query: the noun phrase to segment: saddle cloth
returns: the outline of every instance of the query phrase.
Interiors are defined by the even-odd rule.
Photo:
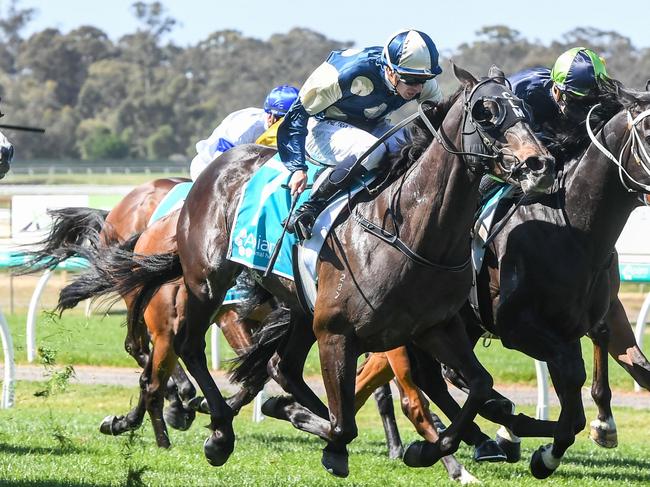
[[[498,205],[501,200],[508,197],[515,188],[509,185],[505,185],[496,192],[481,208],[473,228],[473,236],[471,246],[472,262],[474,273],[474,278],[469,298],[473,309],[478,315],[478,301],[476,283],[478,275],[481,269],[485,251],[484,245],[491,231],[494,217]]]
[[[266,271],[275,246],[282,232],[284,220],[288,217],[291,205],[290,192],[280,187],[289,181],[290,173],[276,154],[257,171],[246,185],[240,198],[237,214],[230,237],[228,259],[259,271]],[[301,272],[300,282],[304,287],[312,289],[315,297],[317,277],[317,266],[318,256],[325,240],[338,216],[346,208],[348,200],[374,179],[376,175],[372,172],[366,175],[364,184],[359,183],[349,190],[336,197],[319,215],[314,225],[311,238],[298,247],[301,260],[296,267],[301,270],[305,269],[306,273]],[[298,243],[294,234],[285,233],[278,256],[271,273],[294,281],[294,265],[292,258],[293,247]],[[308,163],[308,180],[311,185],[320,166]],[[306,190],[299,196],[295,209],[308,199],[310,191]]]

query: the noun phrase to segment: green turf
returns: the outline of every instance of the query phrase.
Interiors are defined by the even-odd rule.
[[[58,363],[66,364],[104,365],[133,367],[136,363],[125,352],[123,346],[126,329],[123,325],[126,316],[121,314],[104,316],[94,315],[87,319],[80,311],[75,310],[66,314],[60,319],[41,312],[37,324],[37,346],[43,346],[56,351]],[[477,345],[476,352],[482,363],[493,375],[496,383],[522,383],[533,385],[537,382],[533,360],[518,352],[504,349],[498,340],[492,340],[487,348],[481,342]],[[26,363],[25,336],[25,314],[6,315],[13,335],[17,363]],[[615,389],[632,390],[633,382],[626,372],[610,358],[610,382]],[[589,339],[583,339],[583,355],[587,371],[589,384],[592,371],[592,347]],[[315,347],[311,352],[307,362],[305,371],[307,375],[318,374],[320,370]],[[220,345],[221,355],[225,361],[235,355],[221,335]],[[650,350],[650,336],[645,336],[644,350]],[[211,352],[209,333],[207,337],[208,346],[207,353]]]
[[[188,432],[171,431],[172,449],[165,451],[156,449],[149,422],[132,437],[107,437],[98,433],[98,424],[105,415],[125,412],[133,398],[134,390],[118,387],[73,385],[65,392],[46,398],[34,397],[33,393],[44,388],[43,384],[19,382],[15,408],[0,411],[0,486],[168,486],[173,485],[210,486],[392,486],[451,485],[440,463],[428,469],[410,469],[400,462],[387,460],[380,421],[373,404],[367,404],[358,415],[359,436],[350,446],[350,478],[342,480],[329,476],[320,466],[321,441],[295,430],[290,426],[268,418],[260,424],[252,423],[250,407],[245,408],[234,421],[238,438],[235,452],[224,467],[210,467],[203,457],[202,445],[206,435],[206,417],[200,417]],[[559,469],[544,485],[620,486],[650,485],[650,460],[646,453],[650,422],[650,411],[615,410],[618,425],[620,446],[613,450],[603,450],[588,440],[586,431],[581,433]],[[524,460],[517,464],[473,464],[469,447],[462,445],[457,456],[484,485],[515,486],[537,486],[542,484],[529,475],[528,459],[534,449],[547,441],[540,439],[526,439],[523,444]],[[404,443],[418,438],[403,417],[398,417]],[[481,422],[486,431],[493,433],[496,427]],[[594,416],[593,410],[587,410],[588,419]]]

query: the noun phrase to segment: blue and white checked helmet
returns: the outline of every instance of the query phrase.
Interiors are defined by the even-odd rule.
[[[298,96],[299,90],[293,86],[287,85],[282,85],[273,89],[267,96],[264,103],[264,111],[275,116],[281,117],[285,115]]]
[[[442,73],[442,70],[438,63],[439,54],[434,42],[427,34],[416,30],[403,30],[392,36],[385,45],[382,55],[382,61],[389,66],[403,79],[413,78],[418,79],[430,79]]]

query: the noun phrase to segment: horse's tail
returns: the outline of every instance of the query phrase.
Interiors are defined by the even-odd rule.
[[[141,234],[136,234],[122,244],[115,246],[98,248],[82,246],[74,246],[70,247],[76,254],[86,258],[88,262],[88,268],[82,273],[70,284],[66,286],[61,290],[56,310],[60,313],[75,306],[80,302],[87,299],[95,299],[113,292],[120,292],[116,288],[116,277],[111,273],[115,270],[119,270],[119,264],[133,258],[133,250]]]
[[[267,316],[262,325],[252,337],[253,344],[239,356],[231,360],[230,371],[230,380],[239,383],[247,389],[260,390],[268,380],[267,364],[280,345],[289,334],[291,327],[291,314],[289,310],[283,307],[279,307]]]
[[[49,234],[42,240],[28,246],[35,249],[24,252],[26,259],[23,263],[12,267],[13,273],[17,275],[25,275],[48,269],[52,270],[63,261],[75,255],[75,248],[81,246],[92,246],[96,247],[99,243],[99,233],[104,225],[108,212],[100,209],[80,207],[70,207],[56,210],[48,210],[48,214],[52,217],[52,224]]]

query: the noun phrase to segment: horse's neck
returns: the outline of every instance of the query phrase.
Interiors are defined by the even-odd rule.
[[[570,225],[575,235],[584,245],[585,249],[596,266],[606,261],[614,246],[630,214],[636,205],[636,199],[634,194],[627,192],[621,183],[616,165],[603,154],[592,144],[582,157],[568,179],[565,206]],[[621,147],[627,134],[618,129],[617,133],[609,133],[605,145],[614,154],[618,156]],[[602,141],[600,133],[597,138]]]
[[[440,144],[434,140],[416,163],[403,182],[398,181],[382,194],[386,207],[393,207],[401,219],[400,236],[414,250],[431,261],[457,264],[467,258],[469,246],[469,235],[478,194],[478,178],[470,174],[462,160],[458,157],[446,152]],[[460,134],[461,126],[456,122],[442,125],[441,133],[450,141],[456,137],[446,137],[445,134]],[[460,144],[452,142],[456,149],[460,151]]]

